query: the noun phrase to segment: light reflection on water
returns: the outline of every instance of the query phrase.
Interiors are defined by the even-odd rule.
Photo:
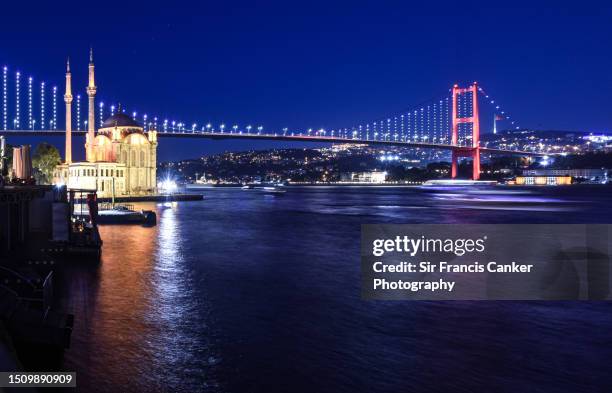
[[[555,391],[587,391],[608,376],[603,347],[612,326],[612,311],[607,303],[431,302],[365,302],[360,299],[359,243],[361,223],[578,222],[612,220],[608,189],[507,189],[471,190],[290,188],[285,196],[271,197],[256,192],[236,190],[207,190],[205,201],[160,205],[142,203],[139,207],[158,210],[158,226],[150,228],[135,226],[102,226],[103,260],[98,268],[74,268],[67,279],[72,295],[66,305],[76,316],[72,347],[66,354],[65,369],[78,371],[79,391],[104,392],[127,391],[295,392],[416,391],[439,385],[446,391],[478,391],[477,382],[484,381],[516,391],[534,391],[533,386],[546,380],[561,381],[550,387]],[[582,378],[573,378],[573,369],[580,369]],[[530,368],[526,373],[521,367],[527,362]],[[564,368],[549,359],[560,359]],[[468,199],[458,201],[452,194]]]

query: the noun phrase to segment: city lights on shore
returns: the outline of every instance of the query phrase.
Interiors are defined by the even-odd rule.
[[[172,193],[176,192],[178,188],[176,182],[167,176],[164,180],[160,181],[157,185],[161,192],[164,193]]]

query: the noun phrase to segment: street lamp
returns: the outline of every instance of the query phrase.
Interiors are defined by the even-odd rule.
[[[258,133],[258,135],[260,135],[263,129],[263,126],[259,126],[257,127]]]
[[[250,131],[252,127],[251,125],[247,125],[246,127],[247,133],[250,133]]]

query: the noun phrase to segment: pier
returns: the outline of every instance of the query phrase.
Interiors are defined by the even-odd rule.
[[[146,195],[124,196],[119,196],[114,198],[114,201],[119,203],[140,202],[164,202],[187,201],[196,201],[204,199],[204,194],[189,194],[177,193],[175,194],[156,194]],[[105,197],[101,198],[97,198],[99,202],[112,202],[113,198],[109,197]]]

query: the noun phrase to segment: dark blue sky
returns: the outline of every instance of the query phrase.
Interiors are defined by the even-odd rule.
[[[125,2],[119,3],[95,2],[52,2],[23,6],[15,2],[3,3],[0,42],[0,62],[56,83],[63,89],[64,58],[70,55],[73,66],[73,89],[84,94],[89,44],[94,48],[99,99],[120,101],[131,110],[155,113],[189,121],[263,124],[266,129],[348,126],[401,111],[430,98],[443,95],[453,83],[477,80],[525,127],[603,132],[611,130],[612,54],[612,9],[590,8],[581,2],[575,9],[556,6],[492,7],[492,2],[452,3],[437,1],[428,6],[402,2],[222,2]],[[163,139],[160,151],[162,159],[194,157],[212,151],[247,148],[251,142],[181,141]]]

